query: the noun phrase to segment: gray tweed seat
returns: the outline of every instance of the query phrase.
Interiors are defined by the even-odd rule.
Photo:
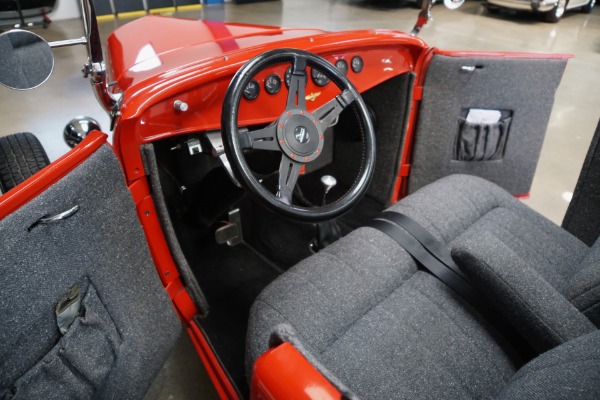
[[[310,359],[345,385],[358,397],[378,399],[396,398],[427,399],[437,398],[460,399],[492,398],[500,393],[502,398],[525,398],[518,395],[532,393],[532,382],[550,381],[547,367],[573,363],[580,353],[568,350],[574,341],[584,348],[587,376],[600,378],[599,335],[591,320],[599,326],[600,278],[600,241],[591,249],[568,233],[529,209],[497,186],[475,177],[457,175],[442,179],[416,192],[390,208],[411,217],[450,247],[458,264],[485,288],[502,297],[507,290],[479,270],[501,268],[505,259],[510,262],[509,274],[499,278],[517,281],[516,291],[524,302],[510,317],[526,326],[524,333],[532,344],[541,351],[560,345],[516,372],[522,363],[521,357],[479,313],[434,277],[419,269],[411,257],[394,241],[384,234],[370,227],[361,228],[292,268],[266,288],[258,297],[251,310],[247,343],[247,367],[249,375],[254,360],[268,349],[270,338],[275,334],[293,342]],[[548,298],[547,293],[536,291],[529,297],[529,290],[536,285],[536,278],[549,286],[551,304],[547,306],[537,300]],[[581,387],[600,393],[600,379],[588,380]],[[523,309],[535,314],[522,316]],[[526,271],[522,280],[517,271]]]

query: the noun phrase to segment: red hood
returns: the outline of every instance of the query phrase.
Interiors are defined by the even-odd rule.
[[[229,53],[271,42],[311,35],[326,33],[325,31],[312,29],[286,29],[275,27],[209,21],[180,19],[155,16],[147,16],[127,24],[114,31],[108,38],[108,48],[112,77],[118,84],[120,90],[124,91],[132,85],[153,76],[162,75],[181,67],[211,59],[224,57]]]

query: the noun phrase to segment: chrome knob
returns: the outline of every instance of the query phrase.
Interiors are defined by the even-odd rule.
[[[321,183],[324,185],[325,189],[322,202],[322,206],[325,206],[326,202],[326,197],[329,191],[335,186],[336,186],[337,182],[336,178],[330,175],[325,175],[321,177]]]
[[[325,176],[321,177],[321,181],[325,188],[325,194],[327,194],[335,185],[336,187],[337,182],[336,178],[330,175],[323,175]]]
[[[187,103],[180,100],[176,100],[173,105],[175,110],[177,111],[186,112],[188,109],[188,105]]]

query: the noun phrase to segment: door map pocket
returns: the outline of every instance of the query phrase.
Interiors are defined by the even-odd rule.
[[[501,160],[504,156],[505,149],[509,134],[510,126],[512,118],[512,111],[473,109],[463,110],[462,115],[459,119],[459,128],[456,139],[453,155],[453,160],[458,161],[486,161]]]
[[[99,297],[95,288],[88,279],[84,279],[81,285],[81,293],[86,290],[81,302],[80,312],[53,348],[36,364],[22,376],[16,380],[11,388],[7,390],[0,390],[0,398],[7,400],[42,398],[48,398],[65,399],[69,398],[86,399],[95,397],[109,373],[117,357],[119,347],[122,341],[111,317]],[[52,392],[48,393],[48,387],[52,387]]]

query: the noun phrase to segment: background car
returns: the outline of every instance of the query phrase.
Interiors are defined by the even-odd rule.
[[[595,0],[530,0],[485,0],[484,4],[490,12],[498,11],[503,8],[506,9],[530,11],[540,13],[543,19],[548,22],[558,22],[567,10],[579,9],[584,13],[590,13],[595,5]]]

